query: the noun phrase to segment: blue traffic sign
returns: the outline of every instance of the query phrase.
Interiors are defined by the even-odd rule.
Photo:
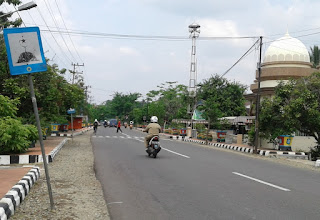
[[[3,30],[3,32],[6,48],[9,66],[11,75],[17,75],[28,74],[36,72],[42,72],[47,71],[47,66],[43,50],[40,33],[39,27],[29,27],[25,28],[7,28]]]
[[[75,114],[76,113],[75,109],[70,109],[66,112],[69,114]]]

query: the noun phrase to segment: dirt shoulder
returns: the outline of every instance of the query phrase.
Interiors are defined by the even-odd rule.
[[[55,210],[50,210],[50,204],[43,166],[41,164],[41,177],[32,188],[30,192],[11,219],[59,219],[63,220],[72,219],[110,219],[100,183],[95,177],[94,166],[94,160],[90,138],[91,132],[89,132],[74,138],[73,142],[70,140],[60,151],[55,158],[53,162],[49,164],[49,172],[55,207]]]

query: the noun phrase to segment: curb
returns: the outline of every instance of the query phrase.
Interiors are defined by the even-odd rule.
[[[277,151],[263,150],[259,150],[258,148],[258,154],[262,156],[271,157],[271,156],[278,157],[297,157],[303,159],[308,159],[308,155],[306,153],[302,152],[287,152]],[[220,148],[223,148],[237,151],[245,153],[249,153],[251,154],[253,153],[253,149],[252,148],[236,146],[227,144],[217,143],[208,142],[208,145]],[[205,141],[199,140],[187,139],[181,138],[182,141],[198,143],[199,144],[204,144],[207,142]],[[175,138],[178,140],[180,140],[180,138]],[[171,135],[170,138],[172,138],[173,139]]]
[[[72,137],[72,134],[64,134],[56,133],[52,133],[51,136],[54,137]],[[73,136],[77,136],[82,134],[90,130],[92,130],[92,128],[87,128],[89,129],[78,132],[74,133]]]
[[[18,164],[22,164],[39,163],[43,162],[43,158],[42,155],[0,155],[0,165]],[[53,159],[57,153],[62,147],[69,139],[66,138],[57,145],[46,157],[47,162],[52,162],[53,160]]]
[[[25,198],[29,192],[31,188],[39,178],[40,176],[40,171],[39,167],[34,167],[15,185],[8,192],[0,201],[0,219],[2,220],[6,220],[10,218],[10,216],[14,215],[14,213],[17,208],[22,202]]]

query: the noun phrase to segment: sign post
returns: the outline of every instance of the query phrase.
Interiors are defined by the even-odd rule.
[[[5,42],[9,66],[11,75],[16,75],[29,74],[28,79],[30,88],[31,98],[32,102],[37,126],[42,155],[45,170],[47,186],[50,200],[51,210],[54,209],[54,203],[53,199],[48,166],[43,141],[43,136],[41,128],[36,98],[35,95],[32,77],[31,73],[38,72],[42,72],[47,71],[47,67],[46,62],[43,51],[40,34],[40,31],[38,27],[30,27],[28,28],[11,28],[3,30],[3,34]]]
[[[71,108],[66,112],[69,114],[71,114],[71,123],[72,137],[72,143],[73,141],[73,113],[74,115],[76,111],[74,111],[76,110]]]

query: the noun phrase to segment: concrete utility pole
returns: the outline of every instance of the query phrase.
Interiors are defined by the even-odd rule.
[[[72,83],[73,84],[74,84],[75,74],[79,74],[79,72],[76,72],[76,66],[79,67],[80,66],[84,66],[84,64],[77,64],[79,63],[75,64],[74,63],[70,64],[73,66],[73,72],[70,72],[73,74]]]
[[[256,103],[255,126],[255,140],[254,149],[254,153],[257,153],[258,151],[258,146],[260,145],[259,132],[259,121],[260,103],[260,91],[261,73],[261,66],[262,48],[262,36],[260,36],[260,48],[259,55],[258,72],[258,87],[256,99]]]

